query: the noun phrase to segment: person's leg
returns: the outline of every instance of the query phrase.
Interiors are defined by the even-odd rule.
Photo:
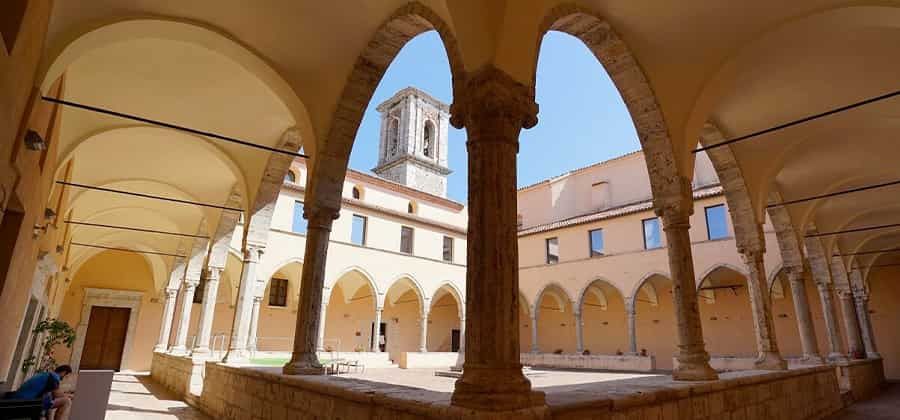
[[[68,420],[71,403],[71,399],[65,395],[64,397],[60,397],[53,400],[53,409],[55,407],[54,420]]]

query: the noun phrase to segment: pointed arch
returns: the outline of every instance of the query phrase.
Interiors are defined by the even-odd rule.
[[[603,289],[610,289],[614,291],[618,294],[619,298],[626,302],[626,297],[620,289],[607,280],[602,278],[596,278],[587,284],[578,292],[574,310],[579,311],[583,310],[584,301],[589,292],[594,293],[601,301],[604,307],[610,298]]]
[[[703,271],[702,275],[698,276],[699,282],[695,285],[698,291],[703,287],[704,283],[708,280],[711,275],[718,271],[722,270],[726,270],[734,272],[739,275],[743,277],[745,281],[748,281],[749,275],[745,270],[735,266],[728,263],[716,263]]]
[[[541,290],[537,294],[533,306],[535,311],[539,310],[544,298],[547,296],[551,296],[560,307],[563,312],[566,306],[571,306],[574,308],[575,301],[571,298],[565,288],[563,288],[559,283],[551,282],[544,285]]]
[[[453,282],[445,281],[439,285],[431,295],[430,300],[432,304],[438,300],[434,297],[442,290],[447,290],[450,295],[454,298],[457,303],[459,310],[459,315],[461,319],[465,318],[465,300],[464,296]]]
[[[661,271],[652,271],[644,274],[636,284],[627,298],[627,302],[633,305],[638,294],[642,289],[646,285],[650,286],[651,300],[652,300],[658,303],[658,294],[657,294],[654,286],[648,281],[651,279],[658,276],[668,282],[672,282],[669,274]]]

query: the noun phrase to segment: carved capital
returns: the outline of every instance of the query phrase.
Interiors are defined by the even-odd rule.
[[[166,299],[169,300],[173,300],[177,298],[178,289],[172,288],[166,288],[165,291]]]
[[[517,81],[503,71],[488,64],[480,69],[467,75],[462,90],[455,99],[450,109],[451,113],[450,123],[457,128],[466,128],[469,132],[469,142],[511,142],[517,144],[517,134],[520,129],[534,127],[537,123],[538,106],[534,99],[534,89]]]
[[[217,282],[220,280],[222,271],[225,269],[221,267],[214,267],[210,266],[206,271],[206,276],[207,282]]]
[[[322,229],[330,231],[333,221],[339,217],[339,208],[334,208],[318,205],[305,205],[303,216],[308,221],[307,225],[307,229]]]
[[[261,257],[264,252],[265,246],[258,244],[254,244],[248,243],[243,251],[243,255],[244,263],[258,263]]]
[[[655,214],[661,218],[664,229],[675,228],[682,228],[687,229],[690,225],[689,219],[693,212],[693,195],[692,185],[690,179],[683,177],[679,177],[679,181],[672,185],[668,192],[654,197],[653,202],[654,210]]]

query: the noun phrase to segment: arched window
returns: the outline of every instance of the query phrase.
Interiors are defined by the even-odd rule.
[[[417,208],[414,202],[410,201],[408,204],[408,206],[407,210],[409,214],[415,214],[417,209]]]
[[[434,135],[435,131],[433,123],[430,121],[426,121],[424,126],[423,143],[423,152],[425,156],[430,158],[434,156]]]
[[[390,156],[396,155],[398,151],[399,141],[399,123],[398,119],[394,118],[391,121],[389,130],[390,148]]]
[[[352,192],[352,198],[359,200],[361,199],[361,192],[359,188],[360,187],[353,187]]]
[[[289,171],[285,174],[284,181],[284,182],[295,183],[296,181],[296,176],[293,171]]]

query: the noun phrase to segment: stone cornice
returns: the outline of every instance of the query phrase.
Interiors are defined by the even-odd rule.
[[[395,166],[405,162],[409,162],[413,164],[422,166],[430,170],[437,172],[442,175],[450,175],[453,171],[446,167],[441,166],[430,161],[421,158],[417,156],[403,155],[395,159],[382,165],[376,167],[371,170],[374,172],[378,172]]]

